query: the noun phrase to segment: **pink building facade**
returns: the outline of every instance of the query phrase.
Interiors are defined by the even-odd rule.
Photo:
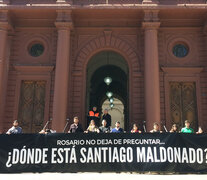
[[[74,116],[78,117],[85,128],[87,124],[87,112],[95,104],[101,112],[101,106],[106,97],[106,91],[111,90],[116,98],[120,99],[124,103],[125,129],[129,130],[134,122],[141,127],[145,122],[148,131],[152,128],[153,122],[158,122],[162,129],[164,125],[169,129],[175,123],[182,127],[186,119],[190,120],[194,129],[200,125],[207,131],[207,121],[206,117],[207,109],[207,36],[207,5],[205,0],[126,0],[48,0],[0,0],[0,132],[4,133],[10,126],[14,119],[18,119],[25,132],[39,132],[49,118],[53,118],[49,126],[61,133],[68,117],[71,123]],[[111,76],[113,80],[109,90],[102,80],[107,76]]]

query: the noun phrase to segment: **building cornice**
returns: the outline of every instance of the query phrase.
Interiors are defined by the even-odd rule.
[[[69,30],[73,29],[72,13],[72,11],[70,10],[57,10],[56,13],[57,11],[57,16],[56,20],[55,25],[58,30]]]
[[[31,0],[27,1],[23,0],[18,0],[18,4],[16,1],[4,0],[0,0],[0,8],[7,8],[11,9],[20,8],[35,8],[33,7],[42,8],[54,8],[58,9],[65,8],[77,9],[84,8],[88,8],[90,7],[91,9],[96,8],[123,8],[121,9],[128,8],[143,8],[148,9],[155,8],[153,9],[171,8],[169,7],[178,8],[199,8],[199,7],[203,8],[207,7],[206,0],[188,0],[190,1],[182,0],[177,1],[163,0],[137,0],[136,2],[133,0],[123,1],[117,0],[110,2],[110,0],[94,1],[79,0],[77,3],[77,0],[40,0]]]
[[[5,30],[6,31],[14,29],[13,28],[10,21],[9,12],[8,10],[0,10],[0,30]]]
[[[202,67],[161,67],[161,69],[162,69],[164,73],[169,74],[199,74],[205,69]]]

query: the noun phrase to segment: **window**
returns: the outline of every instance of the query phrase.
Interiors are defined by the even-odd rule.
[[[36,44],[32,44],[29,48],[29,54],[34,57],[38,57],[42,55],[44,51],[44,46],[43,45],[39,43],[34,43]]]
[[[181,58],[182,58],[188,55],[189,50],[187,46],[183,44],[176,44],[173,48],[173,53],[176,57]]]

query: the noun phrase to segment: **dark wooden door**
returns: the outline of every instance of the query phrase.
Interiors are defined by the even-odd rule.
[[[170,82],[170,111],[171,121],[173,125],[175,123],[179,125],[179,127],[183,127],[184,126],[184,122],[185,120],[189,120],[191,123],[192,128],[197,129],[198,124],[197,111],[196,90],[196,86],[195,82]]]
[[[20,125],[23,129],[24,134],[25,133],[36,133],[40,131],[43,126],[44,119],[45,99],[45,93],[46,81],[37,81],[23,80],[21,84],[21,91],[19,105],[18,118]]]

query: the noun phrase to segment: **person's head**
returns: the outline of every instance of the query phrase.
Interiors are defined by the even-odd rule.
[[[91,126],[95,125],[95,121],[93,120],[91,120],[90,123]]]
[[[19,126],[18,125],[18,121],[16,120],[14,120],[13,125],[15,127]]]
[[[115,127],[118,128],[120,127],[120,122],[118,120],[115,124]]]
[[[105,109],[104,112],[105,115],[108,114],[108,109]]]
[[[188,128],[190,127],[190,121],[189,120],[185,120],[185,127]]]
[[[159,130],[159,124],[155,122],[153,125],[153,129],[157,131]]]
[[[137,124],[133,124],[133,130],[136,131],[138,130],[138,128]]]
[[[203,133],[202,127],[200,125],[198,128],[198,133]]]
[[[172,125],[172,130],[175,131],[179,130],[178,129],[178,126],[175,124]]]
[[[102,126],[104,126],[104,128],[107,124],[107,122],[104,118],[102,121]]]
[[[74,123],[77,124],[79,123],[79,121],[78,117],[74,117]]]
[[[97,107],[94,106],[93,109],[93,111],[97,111]]]

